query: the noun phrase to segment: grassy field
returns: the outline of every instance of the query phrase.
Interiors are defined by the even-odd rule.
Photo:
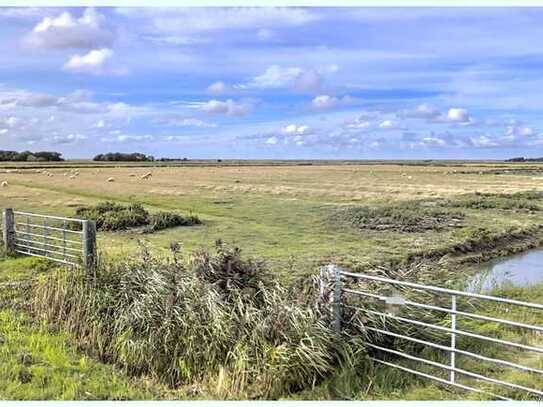
[[[7,181],[7,186],[0,188],[0,206],[50,215],[73,215],[77,207],[96,204],[107,200],[125,204],[139,202],[150,212],[167,211],[197,215],[202,221],[201,225],[173,228],[149,234],[125,232],[99,232],[98,237],[99,250],[108,257],[126,257],[137,251],[138,241],[146,242],[157,252],[167,252],[171,242],[180,242],[185,253],[200,247],[212,248],[218,239],[241,248],[244,255],[263,257],[275,273],[283,277],[316,274],[319,265],[333,260],[354,270],[364,270],[376,266],[411,268],[423,264],[432,282],[440,282],[440,272],[454,270],[454,278],[444,272],[443,284],[461,286],[472,271],[470,264],[540,245],[543,234],[543,165],[490,162],[296,162],[196,162],[138,166],[103,164],[84,162],[66,162],[59,165],[39,166],[0,164],[0,182]],[[405,375],[397,375],[388,369],[381,369],[372,384],[366,383],[364,388],[342,392],[338,378],[310,392],[298,394],[300,398],[392,398],[421,399],[466,397],[461,394],[450,393],[424,382],[405,382]],[[85,398],[86,390],[96,398],[128,398],[165,397],[163,388],[150,386],[142,393],[106,365],[97,365],[112,386],[98,393],[91,381],[77,384],[69,391],[57,387],[32,395],[38,398],[40,393],[52,398]],[[11,259],[3,262],[4,277],[0,271],[0,281],[25,280],[30,269],[33,275],[50,271],[42,262],[30,259]],[[9,308],[1,311],[0,323],[23,338],[46,335],[45,328],[29,324],[26,316]],[[73,348],[59,346],[69,341],[66,333],[59,333],[51,339],[74,374],[78,372],[77,360],[86,357]],[[16,398],[23,393],[4,384],[6,398]],[[521,295],[533,300],[535,294],[525,290]],[[12,355],[3,364],[17,363]],[[393,392],[387,383],[395,383],[398,390]],[[150,179],[140,179],[147,172],[153,173]],[[23,340],[14,347],[28,347]],[[70,178],[76,167],[79,175]],[[44,349],[34,348],[33,352],[40,353]]]
[[[441,165],[391,165],[387,164],[291,166],[218,166],[152,168],[152,179],[143,180],[138,177],[150,170],[143,168],[79,168],[80,175],[72,179],[65,175],[66,169],[50,169],[51,176],[29,170],[0,174],[0,180],[6,180],[10,185],[1,189],[0,206],[51,214],[72,215],[75,207],[110,200],[124,203],[141,201],[150,211],[169,210],[196,213],[204,222],[203,226],[173,229],[143,237],[128,233],[100,233],[100,247],[122,252],[133,249],[135,240],[143,238],[159,248],[166,248],[171,241],[179,241],[188,249],[201,246],[210,246],[217,238],[239,246],[248,254],[263,255],[287,268],[293,266],[305,269],[326,259],[332,258],[374,262],[393,257],[403,257],[409,253],[443,247],[464,239],[470,228],[486,228],[492,231],[504,230],[509,227],[523,227],[539,222],[539,214],[524,211],[482,210],[466,209],[465,227],[418,233],[400,233],[392,231],[358,230],[329,218],[337,209],[346,206],[385,206],[394,202],[451,198],[468,193],[510,193],[529,190],[543,190],[543,167],[522,164],[512,165],[482,163],[447,167]],[[111,176],[115,182],[106,182]]]

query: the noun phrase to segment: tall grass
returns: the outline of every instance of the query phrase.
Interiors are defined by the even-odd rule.
[[[196,384],[200,392],[214,398],[277,398],[295,391],[314,386],[335,370],[338,363],[343,364],[363,358],[362,348],[352,340],[340,344],[312,300],[302,301],[293,291],[276,284],[262,262],[242,259],[239,251],[219,244],[214,254],[201,251],[182,257],[177,246],[172,245],[172,256],[157,258],[143,246],[139,257],[120,262],[102,263],[91,276],[83,271],[69,272],[60,271],[40,280],[35,289],[31,306],[35,315],[73,333],[81,346],[104,360],[116,363],[129,374],[150,376],[172,386]]]

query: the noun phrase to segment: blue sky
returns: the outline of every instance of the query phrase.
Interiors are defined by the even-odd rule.
[[[106,151],[142,152],[161,157],[217,158],[322,158],[353,159],[506,158],[514,156],[543,156],[543,8],[83,8],[0,8],[0,149],[56,150],[71,158],[85,158]]]

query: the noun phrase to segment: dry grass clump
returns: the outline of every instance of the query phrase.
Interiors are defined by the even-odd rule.
[[[98,230],[107,231],[127,230],[133,228],[144,227],[144,232],[152,232],[178,226],[189,226],[202,223],[196,215],[183,216],[172,212],[159,212],[151,215],[141,204],[135,203],[127,205],[123,205],[108,201],[100,203],[94,206],[77,208],[75,212],[75,216],[90,220],[94,220]]]
[[[332,220],[342,223],[346,223],[358,229],[365,229],[407,232],[420,232],[430,230],[439,230],[449,227],[459,227],[464,216],[461,212],[438,208],[424,207],[414,202],[406,202],[387,206],[373,207],[352,207],[339,210],[332,216]]]
[[[202,395],[217,398],[275,398],[293,391],[313,386],[336,369],[338,344],[328,324],[312,301],[301,302],[294,298],[293,292],[272,281],[263,263],[242,259],[238,250],[219,245],[215,253],[198,252],[191,256],[180,257],[178,245],[172,245],[173,255],[167,258],[154,257],[144,247],[139,257],[120,262],[101,264],[92,276],[80,271],[70,272],[60,271],[45,278],[36,287],[31,306],[35,316],[72,332],[80,344],[104,360],[114,362],[133,375],[149,375],[171,386],[194,385]],[[360,347],[349,348],[349,340],[341,348],[341,354],[349,355],[360,354]]]

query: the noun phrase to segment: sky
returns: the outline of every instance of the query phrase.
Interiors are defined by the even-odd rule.
[[[61,151],[66,158],[89,158],[104,151],[141,152],[158,157],[182,158],[301,159],[491,159],[543,156],[543,8],[134,8],[0,8],[0,150]]]

